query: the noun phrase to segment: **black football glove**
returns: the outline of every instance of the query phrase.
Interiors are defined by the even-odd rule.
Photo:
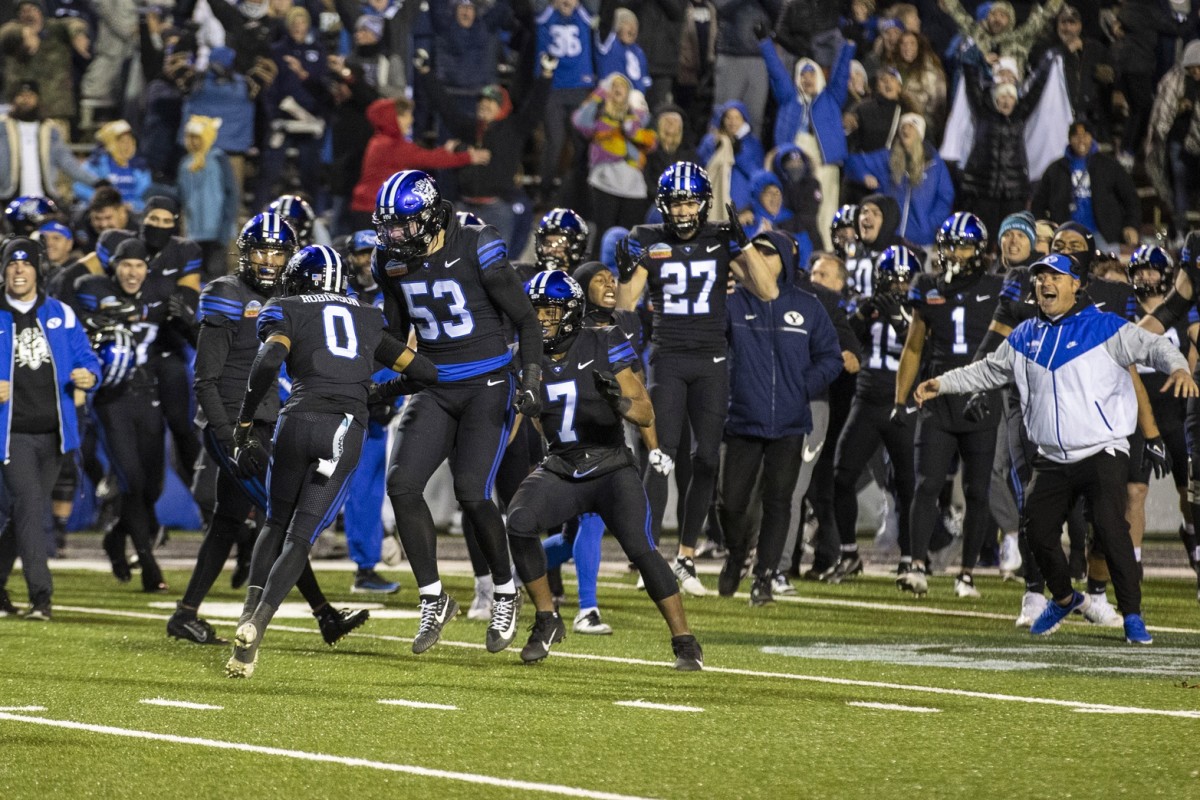
[[[234,431],[234,449],[233,458],[237,477],[245,479],[260,475],[266,470],[269,460],[269,454],[259,439],[254,433],[253,425],[244,425],[238,424]]]
[[[743,227],[740,221],[735,206],[731,203],[727,203],[726,208],[728,219],[728,232],[731,237],[739,246],[743,250],[747,249],[750,244],[750,240]]]
[[[196,309],[192,307],[181,293],[177,292],[171,295],[168,300],[168,319],[176,320],[186,326],[190,327],[196,325]]]
[[[620,283],[628,283],[632,278],[638,266],[638,260],[634,256],[630,247],[628,237],[618,240],[615,250],[615,256]]]
[[[895,403],[891,412],[889,420],[891,424],[897,427],[903,427],[908,424],[908,419],[915,409],[910,409],[905,403]]]
[[[986,392],[975,392],[970,395],[966,401],[963,408],[963,417],[966,422],[973,424],[977,424],[986,420],[991,415],[991,409]]]
[[[756,22],[753,29],[754,37],[759,41],[770,39],[772,35],[772,28],[766,21],[762,20]]]
[[[541,366],[534,364],[528,364],[523,368],[522,381],[517,393],[513,401],[513,408],[519,413],[529,418],[537,417],[540,413],[542,407],[540,399],[541,379]]]
[[[1170,455],[1162,436],[1145,439],[1143,458],[1149,462],[1153,473],[1156,478],[1166,477],[1171,472],[1172,464]]]

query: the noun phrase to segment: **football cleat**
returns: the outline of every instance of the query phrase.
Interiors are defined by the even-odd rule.
[[[177,609],[168,620],[166,628],[168,636],[200,644],[213,645],[227,645],[228,641],[218,636],[212,625],[205,620],[197,617],[193,614],[188,615]]]
[[[671,643],[673,652],[676,657],[674,668],[678,671],[700,671],[703,667],[703,655],[701,646],[694,635],[688,634],[672,637]]]
[[[1044,610],[1032,624],[1030,629],[1031,635],[1048,635],[1056,631],[1062,622],[1072,611],[1079,610],[1086,613],[1089,602],[1088,596],[1078,592],[1074,592],[1070,601],[1065,607],[1055,602],[1048,602]]]
[[[475,577],[475,590],[474,597],[467,613],[467,619],[477,621],[490,621],[492,617],[492,596],[494,592],[494,582],[490,575]]]
[[[1124,617],[1123,624],[1126,641],[1132,644],[1150,645],[1154,640],[1148,631],[1140,614],[1129,614]]]
[[[544,612],[538,611],[531,629],[530,636],[526,644],[522,649],[520,655],[523,662],[528,663],[536,663],[546,658],[552,645],[566,639],[566,626],[557,612]]]
[[[123,537],[112,531],[110,531],[103,536],[102,542],[103,548],[111,563],[113,573],[119,582],[125,583],[130,581],[132,577],[131,568],[124,551]]]
[[[787,576],[783,573],[776,573],[772,581],[772,591],[774,595],[785,596],[797,595],[797,591],[791,584]]]
[[[387,580],[373,569],[360,569],[356,571],[354,582],[351,588],[352,593],[394,594],[400,590],[400,583]]]
[[[756,576],[751,586],[749,605],[752,607],[759,607],[772,604],[775,602],[772,591],[773,578],[770,576]]]
[[[255,671],[257,659],[257,653],[261,639],[255,625],[249,621],[238,627],[235,636],[233,654],[226,665],[226,676],[232,678],[250,678]]]
[[[862,574],[864,567],[863,562],[858,552],[843,554],[837,563],[821,576],[822,581],[831,584],[838,584]]]
[[[417,654],[424,653],[439,641],[443,627],[459,612],[459,607],[455,600],[443,591],[439,596],[421,595],[419,604],[420,624],[412,645],[412,653]]]
[[[701,597],[707,595],[707,590],[698,579],[693,559],[689,557],[681,556],[676,558],[673,564],[673,571],[679,581],[684,592],[692,596]]]
[[[574,619],[572,630],[576,633],[586,635],[610,635],[613,631],[612,627],[603,621],[597,607],[585,610],[581,610]]]
[[[364,609],[356,610],[334,608],[332,605],[327,604],[318,611],[312,613],[317,620],[324,641],[331,646],[366,622],[369,618],[369,611]]]
[[[38,621],[45,622],[51,620],[51,610],[48,604],[36,606],[28,610],[24,615],[24,619],[30,621]]]
[[[6,589],[0,588],[0,617],[17,616],[20,614],[19,610],[11,601]]]
[[[1090,623],[1097,626],[1118,628],[1123,626],[1124,622],[1123,618],[1109,602],[1104,593],[1089,594],[1088,595],[1089,601],[1086,607],[1082,610],[1083,617]]]
[[[496,593],[493,600],[491,620],[486,633],[486,646],[488,651],[492,653],[500,652],[508,647],[516,637],[519,606],[517,593],[506,594]]]
[[[1023,596],[1020,613],[1015,622],[1016,627],[1030,627],[1039,617],[1045,609],[1048,601],[1044,595],[1040,593],[1027,591]]]
[[[898,588],[904,591],[910,592],[918,597],[922,597],[928,593],[928,582],[926,573],[924,567],[913,565],[905,572],[899,575],[896,579],[896,583]]]
[[[965,573],[960,573],[955,579],[954,587],[955,595],[960,598],[980,598],[981,595],[974,583],[972,575]]]

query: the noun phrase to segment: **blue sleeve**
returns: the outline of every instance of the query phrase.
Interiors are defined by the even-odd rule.
[[[260,341],[265,342],[271,335],[278,333],[290,337],[290,326],[281,306],[276,299],[272,299],[261,311],[257,319],[257,334]]]
[[[848,83],[850,75],[850,62],[852,61],[856,46],[853,42],[847,42],[841,48],[837,62],[826,85],[826,89],[836,101],[838,109],[842,108],[845,104],[848,93]]]
[[[810,398],[820,394],[839,376],[844,367],[840,344],[836,331],[828,314],[818,300],[812,298],[807,304],[807,313],[813,323],[810,335],[810,367],[807,374],[808,393]]]
[[[205,286],[200,296],[197,311],[197,322],[201,324],[214,324],[223,326],[240,321],[244,313],[244,308],[240,300],[229,296],[229,291],[225,284],[220,282],[211,282]]]
[[[490,226],[484,226],[479,234],[477,242],[477,253],[480,271],[485,271],[494,266],[507,263],[507,250],[506,245],[496,229]]]
[[[752,182],[753,176],[763,168],[765,154],[761,142],[752,132],[741,140],[741,148],[735,160],[735,168],[744,175],[748,183]]]
[[[697,149],[697,159],[702,166],[707,163],[715,151],[716,147],[716,137],[712,134],[708,132],[702,139]]]
[[[201,269],[203,260],[202,253],[198,244],[190,240],[185,240],[183,251],[185,263],[180,277],[199,273]]]
[[[794,100],[796,95],[796,91],[790,75],[776,52],[774,42],[769,39],[759,42],[759,48],[766,64],[771,91],[777,102],[781,107]]]
[[[888,150],[882,149],[863,153],[854,153],[847,156],[845,163],[847,177],[861,184],[867,175],[872,175],[878,179],[881,187],[890,182],[890,172],[888,168]]]
[[[613,375],[634,366],[638,359],[636,352],[631,342],[623,335],[618,327],[614,326],[605,329],[605,335],[604,340],[607,346],[609,368]]]

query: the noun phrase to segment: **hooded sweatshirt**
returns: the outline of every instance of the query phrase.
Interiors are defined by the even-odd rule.
[[[428,149],[411,142],[400,130],[395,101],[387,98],[374,101],[367,109],[367,117],[376,131],[369,141],[364,155],[360,177],[352,195],[351,210],[358,212],[374,211],[375,199],[379,187],[395,172],[407,169],[442,169],[462,167],[471,163],[468,152],[451,153],[443,149]]]
[[[236,216],[240,205],[233,171],[227,156],[223,151],[213,148],[222,120],[201,116],[192,116],[185,127],[185,135],[194,134],[200,138],[201,149],[184,157],[180,164],[177,184],[182,202],[183,217],[188,237],[197,241],[228,242],[235,233]]]
[[[733,138],[734,162],[730,185],[730,198],[738,209],[749,207],[752,198],[751,183],[756,172],[762,169],[765,157],[764,151],[759,138],[752,133],[748,120]],[[710,122],[711,129],[719,129],[726,113],[732,109],[738,110],[747,121],[750,117],[747,107],[739,101],[733,100],[717,106],[714,110]],[[718,137],[711,131],[703,139],[697,149],[697,156],[702,165],[707,164],[717,149]]]
[[[860,225],[857,229],[860,242],[854,257],[847,262],[848,280],[849,286],[860,294],[869,295],[873,293],[872,279],[875,259],[888,247],[902,242],[897,232],[900,220],[900,210],[897,201],[889,195],[877,193],[866,196],[859,204],[860,212],[863,205],[872,204],[879,208],[883,217],[879,232],[874,240],[870,242],[863,240]]]
[[[810,133],[816,137],[825,164],[840,164],[845,157],[847,150],[841,110],[846,101],[851,63],[856,47],[850,42],[842,47],[826,85],[819,66],[817,70],[819,90],[814,97],[805,96],[798,88],[800,72],[806,63],[815,63],[807,59],[799,61],[793,74],[789,74],[775,49],[774,43],[770,39],[760,42],[759,48],[767,67],[771,91],[779,107],[775,127],[775,143],[795,143],[799,134]]]

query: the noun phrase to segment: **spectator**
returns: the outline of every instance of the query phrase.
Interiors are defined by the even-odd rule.
[[[825,70],[831,70],[846,40],[839,27],[841,3],[836,0],[789,0],[784,7],[776,29],[776,41],[788,52],[796,58],[811,58]]]
[[[1200,40],[1193,40],[1186,45],[1180,63],[1162,77],[1153,101],[1145,150],[1147,174],[1162,200],[1170,204],[1174,212],[1175,231],[1181,236],[1188,228],[1189,193],[1196,159],[1200,154]]]
[[[638,18],[633,12],[625,8],[618,8],[615,13],[613,28],[607,37],[597,45],[597,73],[605,76],[615,73],[623,74],[629,81],[633,88],[647,95],[652,85],[646,54],[637,43],[639,32]]]
[[[714,94],[713,99],[714,105],[722,105],[732,100],[740,100],[748,110],[747,119],[754,130],[761,130],[767,99],[767,74],[761,59],[759,40],[767,38],[775,21],[780,18],[781,0],[716,0],[716,6],[718,13]]]
[[[851,0],[849,7],[849,15],[840,20],[840,28],[845,39],[855,44],[859,52],[867,53],[874,42],[878,32],[878,19],[875,15],[876,7],[874,0]]]
[[[852,108],[848,114],[844,116],[845,128],[848,132],[847,148],[852,152],[869,152],[883,148],[890,148],[897,132],[900,116],[914,110],[902,93],[903,81],[898,69],[889,67],[880,70],[875,77],[876,93]]]
[[[15,555],[20,555],[31,605],[25,619],[43,621],[51,619],[52,582],[47,563],[44,526],[50,511],[50,498],[64,455],[78,448],[79,438],[74,397],[75,390],[89,390],[97,384],[100,368],[75,313],[44,293],[40,246],[26,238],[10,239],[0,255],[4,278],[4,296],[0,301],[0,328],[7,332],[12,345],[0,349],[0,449],[4,456],[0,470],[11,507],[9,523],[0,534],[0,563],[5,566],[0,578],[0,605],[10,605],[5,588]]]
[[[1032,200],[1031,210],[1034,216],[1078,223],[1095,233],[1099,249],[1107,250],[1120,244],[1135,245],[1139,238],[1137,228],[1140,211],[1140,202],[1133,180],[1115,159],[1098,151],[1089,122],[1077,122],[1070,125],[1068,153],[1048,167]]]
[[[679,47],[679,64],[674,89],[674,101],[684,109],[684,118],[690,136],[700,136],[705,129],[712,102],[716,56],[717,24],[716,6],[709,0],[689,0]]]
[[[187,236],[199,245],[203,257],[202,280],[207,282],[226,274],[228,270],[228,250],[235,231],[240,204],[232,169],[225,153],[214,146],[222,120],[193,115],[186,123],[184,141],[188,155],[182,160],[177,182]]]
[[[498,230],[512,251],[520,250],[520,243],[515,241],[516,217],[513,208],[518,199],[517,178],[525,145],[544,110],[554,75],[547,58],[537,79],[519,107],[515,109],[506,89],[496,84],[482,87],[471,114],[462,113],[445,97],[439,81],[426,79],[427,73],[418,72],[417,79],[442,111],[444,121],[453,136],[491,154],[490,162],[464,167],[456,173],[460,197],[457,207],[476,214]]]
[[[110,186],[104,186],[96,189],[88,205],[78,212],[72,226],[79,246],[86,251],[94,249],[102,233],[108,230],[131,230],[137,226],[131,211],[117,190]]]
[[[164,32],[165,43],[159,69],[152,69],[153,58],[148,54],[147,44],[152,41],[144,24],[141,28],[143,65],[148,83],[144,93],[145,113],[142,122],[140,148],[147,161],[155,180],[169,180],[177,171],[178,162],[182,155],[182,146],[177,137],[181,126],[184,97],[190,92],[196,77],[195,65],[196,43],[194,36],[177,35],[169,40]]]
[[[847,97],[844,109],[851,108],[871,96],[870,81],[866,69],[860,61],[852,60],[850,64],[850,74]]]
[[[748,232],[753,230],[753,235],[773,231],[786,231],[785,227],[794,217],[792,211],[785,206],[782,184],[779,178],[772,172],[760,169],[753,177],[751,184],[751,200],[748,206],[753,218],[745,226]]]
[[[878,29],[879,33],[875,40],[870,53],[863,59],[863,63],[869,75],[874,76],[885,67],[894,65],[897,59],[899,42],[900,38],[904,32],[904,26],[894,18],[886,17],[879,22]]]
[[[85,24],[79,18],[45,20],[45,10],[40,0],[20,0],[16,5],[16,19],[0,25],[0,53],[4,55],[1,72],[4,77],[5,95],[11,98],[20,85],[45,80],[48,85],[41,105],[44,119],[62,122],[65,126],[75,119],[77,111],[72,61],[75,56],[85,59],[90,57],[90,42]],[[65,140],[68,130],[64,126],[62,133]]]
[[[934,242],[937,231],[952,209],[954,202],[954,189],[948,169],[935,149],[925,141],[926,125],[924,117],[915,113],[907,113],[900,118],[898,134],[889,148],[862,154],[853,154],[846,159],[847,178],[858,181],[871,191],[877,191],[892,197],[906,211],[897,228],[898,235],[928,249]]]
[[[352,192],[361,172],[362,158],[374,130],[366,115],[367,107],[380,96],[372,83],[368,82],[363,65],[332,56],[330,72],[337,78],[329,88],[335,105],[332,117],[331,144],[333,158],[330,168],[330,193],[332,197],[334,234],[341,235],[351,229],[347,216]]]
[[[947,108],[947,83],[940,61],[934,53],[928,41],[921,35],[910,30],[901,35],[895,65],[901,75],[905,94],[913,107],[925,118],[930,141],[941,141],[941,134],[945,123]]]
[[[785,145],[778,149],[770,160],[772,171],[780,182],[783,206],[794,215],[781,229],[796,235],[797,241],[804,235],[808,240],[807,250],[801,245],[801,262],[807,263],[807,256],[822,238],[817,220],[822,199],[820,183],[813,173],[809,159],[797,145]]]
[[[789,75],[771,42],[766,39],[760,43],[760,51],[767,65],[771,91],[780,107],[776,119],[774,140],[777,146],[792,142],[805,151],[821,184],[822,203],[817,222],[822,233],[821,249],[829,249],[828,235],[834,212],[838,205],[840,180],[838,168],[847,154],[845,130],[842,123],[842,109],[847,98],[850,64],[854,54],[854,47],[851,43],[843,46],[828,82],[817,63],[810,59],[801,59],[796,63],[794,77]]]
[[[414,109],[412,102],[403,98],[395,100],[381,97],[367,108],[367,117],[376,130],[368,143],[363,159],[361,173],[352,195],[351,206],[351,220],[355,229],[367,229],[372,227],[370,219],[375,207],[375,199],[379,188],[390,175],[403,169],[446,169],[485,164],[490,161],[490,151],[473,148],[458,153],[445,149],[428,149],[411,142]]]
[[[1142,142],[1155,96],[1156,53],[1160,35],[1179,36],[1186,30],[1187,21],[1178,21],[1156,0],[1125,0],[1118,9],[1114,31],[1115,39],[1111,49],[1116,78],[1113,100],[1114,108],[1127,114],[1118,157],[1126,171],[1133,171],[1134,156]]]
[[[1046,58],[1020,94],[1017,86],[1009,82],[995,83],[973,62],[963,62],[963,79],[967,99],[975,124],[975,137],[963,170],[962,183],[962,207],[972,209],[989,231],[995,231],[1003,217],[1025,208],[1030,192],[1029,169],[1025,138],[1026,122],[1036,106],[1050,74],[1051,60]]]
[[[151,175],[145,160],[137,152],[138,144],[130,124],[123,119],[104,124],[95,134],[98,145],[84,164],[95,175],[109,182],[129,204],[132,210],[140,213],[144,205],[144,196],[151,183]],[[82,201],[89,201],[94,190],[88,183],[76,182],[73,188],[76,198]]]
[[[497,82],[497,66],[500,60],[500,32],[511,23],[512,13],[509,0],[497,0],[491,3],[481,12],[479,4],[473,0],[445,0],[429,4],[429,20],[434,31],[433,66],[436,79],[445,96],[460,114],[472,114],[480,89]]]
[[[1067,89],[1075,119],[1090,121],[1106,141],[1109,127],[1108,98],[1115,76],[1106,47],[1096,40],[1083,35],[1083,25],[1079,10],[1072,6],[1064,6],[1056,18],[1056,31],[1048,47],[1062,58]]]
[[[647,155],[643,172],[647,188],[647,197],[655,192],[659,178],[668,166],[679,161],[695,162],[697,159],[696,150],[687,140],[684,111],[678,106],[668,105],[659,109],[655,118],[655,130],[657,137],[657,147]]]
[[[138,50],[138,17],[139,3],[135,0],[93,0],[98,15],[92,59],[81,81],[80,94],[84,101],[92,104],[103,113],[111,114],[122,107],[127,94],[140,88],[131,80],[129,71]]]
[[[1036,224],[1033,214],[1027,211],[1021,211],[1005,218],[999,226],[997,239],[998,247],[998,259],[996,263],[996,271],[1002,274],[1018,267],[1028,267],[1041,256],[1034,250],[1037,239]]]
[[[8,96],[11,106],[9,115],[0,122],[0,201],[6,204],[16,196],[43,196],[51,198],[59,197],[60,172],[75,181],[95,186],[99,179],[77,161],[66,143],[60,126],[43,120],[39,83],[33,80],[23,80],[9,84],[11,88]],[[29,4],[23,4],[22,9],[32,8]],[[29,158],[35,152],[38,158]]]
[[[723,221],[725,205],[730,201],[738,210],[747,207],[751,199],[751,182],[754,175],[763,167],[765,154],[758,138],[753,134],[746,106],[740,101],[732,100],[716,108],[713,113],[710,131],[697,147],[697,156],[704,164],[712,183],[714,195],[713,206],[709,214],[709,220]]]
[[[712,6],[703,0],[616,0],[612,4],[623,6],[635,15],[639,29],[639,48],[645,52],[650,84],[644,91],[648,106],[653,110],[659,109],[671,96],[680,69],[685,21],[691,14],[693,9]],[[601,18],[607,19],[604,11],[612,0],[601,0]],[[675,101],[683,105],[676,90]],[[607,74],[607,70],[601,69],[599,74]],[[715,22],[715,8],[712,17]]]
[[[52,219],[38,228],[37,237],[45,247],[46,263],[46,279],[51,278],[57,271],[78,258],[82,254],[75,248],[74,235],[70,228],[61,222]]]
[[[575,0],[553,0],[537,18],[537,52],[558,60],[544,118],[545,140],[542,153],[540,194],[544,202],[550,201],[564,146],[571,127],[571,116],[585,100],[597,82],[593,71],[592,16]],[[582,160],[583,153],[575,153],[577,163]]]
[[[648,192],[642,172],[648,152],[654,150],[656,139],[654,131],[648,127],[649,115],[643,95],[632,87],[624,74],[614,73],[605,77],[598,88],[576,112],[572,120],[577,131],[590,142],[588,154],[589,171],[588,184],[592,189],[593,216],[598,230],[603,231],[613,226],[632,227],[643,220],[648,202]]]
[[[1000,56],[1016,59],[1019,78],[1023,77],[1031,48],[1046,27],[1048,21],[1058,13],[1063,4],[1063,0],[1047,0],[1046,6],[1035,6],[1024,23],[1017,27],[1013,5],[1007,0],[993,0],[983,22],[978,22],[963,10],[960,0],[937,0],[940,9],[951,16],[963,35],[971,39],[990,64],[995,64]]]

